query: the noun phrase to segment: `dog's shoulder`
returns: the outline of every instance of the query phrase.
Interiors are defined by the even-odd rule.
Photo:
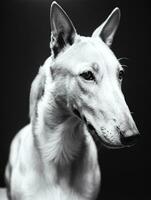
[[[29,124],[19,131],[17,135],[14,138],[11,144],[10,151],[9,159],[6,167],[5,174],[5,178],[7,186],[8,195],[9,195],[11,191],[11,195],[18,195],[14,197],[20,199],[21,199],[22,195],[24,195],[24,192],[22,187],[24,187],[29,184],[29,180],[30,180],[35,176],[33,176],[35,168],[34,169],[37,157],[37,152],[35,147],[34,144],[34,137],[32,133],[32,129],[30,124]]]
[[[31,134],[30,135],[31,131],[31,125],[28,125],[26,126],[19,131],[14,138],[11,144],[10,149],[9,163],[11,167],[12,168],[17,162],[20,152],[22,144],[23,142],[24,144],[26,139],[27,141],[27,139]]]

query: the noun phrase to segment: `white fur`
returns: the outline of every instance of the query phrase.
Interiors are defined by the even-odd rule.
[[[131,116],[121,91],[121,84],[117,77],[118,70],[122,68],[120,64],[113,53],[105,43],[107,37],[103,42],[100,37],[96,37],[96,33],[91,37],[83,37],[76,34],[75,29],[69,19],[56,3],[52,8],[52,38],[51,48],[53,52],[52,56],[48,58],[44,64],[40,69],[38,74],[32,84],[30,96],[30,124],[23,128],[15,137],[11,145],[9,160],[6,169],[7,192],[10,200],[93,200],[97,197],[100,187],[101,180],[96,145],[92,137],[94,133],[88,132],[87,123],[91,123],[95,129],[101,141],[112,147],[121,147],[122,145],[117,127],[120,127],[131,136],[136,129],[135,124]],[[119,11],[116,9],[110,17],[114,18],[110,28],[110,36],[112,39],[117,28],[116,19]],[[95,81],[86,81],[80,74],[86,71],[93,71],[95,77]],[[66,43],[63,48],[58,41],[57,35],[60,30],[60,26],[65,32],[60,38]],[[77,117],[74,113],[73,107],[77,109],[81,116]],[[69,45],[67,37],[71,37],[70,44],[74,36],[74,43]],[[105,31],[104,38],[109,36]],[[59,25],[63,19],[63,25]],[[100,31],[104,31],[102,27]]]

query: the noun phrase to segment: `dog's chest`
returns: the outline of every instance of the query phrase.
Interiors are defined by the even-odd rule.
[[[36,191],[33,192],[33,199],[39,200],[43,199],[48,200],[71,200],[69,199],[76,200],[94,200],[94,197],[98,192],[99,187],[100,183],[100,172],[99,168],[97,168],[94,170],[89,171],[85,170],[85,172],[81,173],[81,171],[73,171],[70,173],[68,169],[60,174],[56,178],[56,173],[52,169],[51,179],[51,183],[48,181],[39,179],[39,185],[36,190]],[[70,174],[75,172],[75,176],[74,174]],[[37,180],[36,183],[38,182]]]
[[[100,173],[99,168],[94,169],[96,170],[90,170],[90,171],[85,169],[85,173],[83,172],[77,171],[73,171],[71,172],[76,174],[71,175],[71,174],[68,170],[60,172],[60,174],[56,174],[55,170],[51,169],[51,173],[50,171],[48,175],[47,173],[48,178],[44,175],[35,173],[29,176],[28,178],[28,174],[24,180],[24,191],[21,192],[21,198],[19,199],[30,200],[32,199],[41,200],[43,199],[48,200],[94,200],[94,197],[98,192],[100,180]]]
[[[59,186],[52,186],[52,188],[50,189],[37,191],[37,193],[32,195],[32,199],[41,200],[43,199],[48,200],[72,200],[70,199],[75,200],[86,200],[91,198],[86,198],[81,195],[82,194],[77,194],[74,190],[70,190],[69,188],[65,190],[66,189],[64,189]]]
[[[91,184],[86,182],[81,184],[79,181],[77,184],[79,183],[80,184],[72,187],[69,187],[65,182],[60,185],[60,184],[46,186],[42,185],[42,188],[38,189],[38,190],[33,192],[32,197],[32,199],[41,200],[43,199],[48,200],[85,200],[94,200],[94,195],[97,194],[98,190],[98,185],[96,185],[96,183]],[[27,200],[29,199],[31,199],[27,197]]]
[[[20,147],[20,152],[18,156],[18,159],[15,163],[11,177],[11,194],[14,199],[25,200],[32,200],[30,199],[41,200],[43,199],[48,200],[94,200],[98,192],[100,184],[100,172],[98,163],[97,158],[96,149],[93,144],[94,143],[89,142],[85,150],[82,155],[80,155],[72,165],[62,167],[62,165],[55,165],[54,162],[45,163],[41,161],[39,154],[36,149],[33,145],[33,143],[26,140],[23,137],[24,145],[21,149]],[[20,157],[25,151],[25,147],[33,153],[28,154],[28,155],[24,153],[24,156]],[[30,137],[30,141],[32,140]],[[25,145],[27,142],[27,146]]]

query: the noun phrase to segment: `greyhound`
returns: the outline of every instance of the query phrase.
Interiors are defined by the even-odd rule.
[[[14,138],[10,148],[10,155],[6,170],[7,195],[9,200],[81,200],[93,200],[97,198],[100,189],[101,173],[98,161],[98,153],[97,146],[104,145],[109,148],[117,148],[128,147],[132,145],[136,142],[140,135],[125,100],[121,90],[121,86],[123,75],[123,70],[122,66],[110,48],[120,20],[120,12],[119,8],[115,8],[109,16],[93,33],[91,37],[86,37],[78,35],[72,22],[63,9],[54,1],[51,6],[50,16],[51,28],[51,40],[50,45],[51,51],[51,55],[40,68],[38,74],[32,83],[30,95],[30,124],[23,128]]]

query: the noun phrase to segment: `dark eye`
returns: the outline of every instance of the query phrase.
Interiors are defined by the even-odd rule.
[[[95,80],[94,74],[90,71],[86,71],[88,72],[84,72],[79,75],[86,80]]]
[[[121,79],[122,81],[124,74],[124,70],[120,70],[119,73],[118,77],[120,81]]]

